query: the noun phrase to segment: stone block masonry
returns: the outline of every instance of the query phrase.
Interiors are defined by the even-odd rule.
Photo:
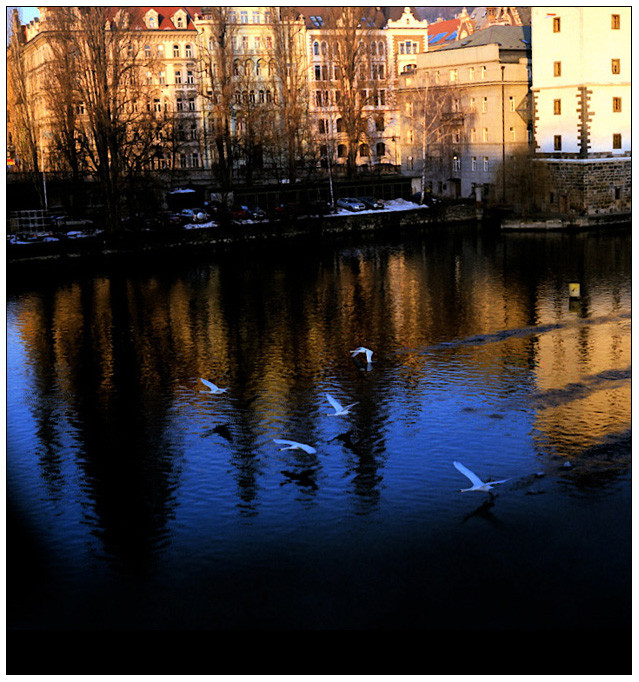
[[[631,210],[631,179],[632,165],[630,157],[613,158],[567,159],[539,159],[534,163],[541,164],[547,178],[545,195],[541,202],[541,210],[548,213],[587,215],[606,213],[623,213]]]

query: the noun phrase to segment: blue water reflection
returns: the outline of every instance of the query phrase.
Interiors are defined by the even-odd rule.
[[[629,584],[630,528],[630,231],[587,235],[497,236],[461,228],[446,236],[429,233],[408,243],[341,245],[314,250],[306,246],[149,268],[16,287],[9,293],[7,312],[7,485],[10,509],[45,560],[38,564],[28,551],[14,565],[48,586],[11,606],[10,621],[23,626],[227,628],[238,627],[421,627],[423,610],[442,627],[459,627],[449,607],[461,604],[457,580],[501,588],[491,617],[471,619],[467,627],[519,627],[587,623],[608,627],[626,625],[629,612],[623,604]],[[457,492],[468,483],[451,464],[457,459],[485,478],[510,478],[494,498]],[[598,585],[602,595],[593,611],[579,604],[578,593]],[[334,417],[326,393],[354,407],[347,416]],[[317,451],[281,450],[280,437],[311,444]],[[362,344],[375,350],[371,367],[349,351]],[[202,377],[229,389],[219,396],[203,393]],[[544,588],[544,596],[536,601],[522,588],[526,580]],[[583,298],[569,301],[567,283],[579,278]],[[526,614],[511,603],[515,597],[529,608]],[[557,567],[572,577],[569,591]]]

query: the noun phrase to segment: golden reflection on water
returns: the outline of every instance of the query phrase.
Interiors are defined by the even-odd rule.
[[[465,241],[460,248],[422,245],[412,249],[357,249],[314,260],[294,269],[282,264],[253,270],[234,263],[197,266],[180,274],[142,278],[116,276],[71,283],[22,297],[16,320],[31,368],[76,409],[70,397],[93,390],[98,405],[107,412],[115,407],[118,385],[136,385],[144,392],[164,395],[164,409],[172,403],[201,404],[199,376],[223,386],[236,386],[242,406],[252,413],[253,422],[278,423],[291,418],[304,391],[332,378],[349,359],[348,350],[367,343],[406,380],[420,384],[446,360],[447,352],[424,359],[423,351],[441,343],[465,343],[455,362],[480,378],[487,390],[510,380],[514,366],[531,376],[538,396],[534,420],[541,448],[565,452],[569,442],[584,448],[611,432],[630,428],[630,381],[617,378],[595,383],[587,379],[610,370],[625,370],[631,366],[628,272],[619,272],[613,285],[597,280],[608,269],[607,261],[590,257],[593,268],[578,307],[569,301],[566,277],[555,279],[540,272],[533,280],[503,267],[503,253]],[[542,396],[564,389],[561,399],[544,400]],[[524,330],[505,339],[498,336],[502,330]],[[548,331],[534,332],[541,325],[558,325]],[[525,248],[518,257],[525,262]]]

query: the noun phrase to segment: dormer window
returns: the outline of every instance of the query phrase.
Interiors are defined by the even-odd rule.
[[[183,29],[187,27],[187,16],[183,9],[179,9],[173,16],[172,20],[175,27],[179,29]]]
[[[157,29],[159,25],[158,16],[157,12],[151,8],[144,16],[144,20],[145,24],[148,29]]]

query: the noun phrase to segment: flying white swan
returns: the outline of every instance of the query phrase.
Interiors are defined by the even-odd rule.
[[[344,416],[348,414],[350,409],[355,405],[358,404],[357,402],[344,407],[336,400],[329,394],[325,394],[328,400],[336,412],[332,413],[326,413],[330,416]]]
[[[453,462],[456,469],[468,478],[472,482],[472,487],[460,490],[460,492],[474,491],[485,492],[490,492],[493,486],[506,482],[511,479],[506,479],[495,481],[484,482],[475,474],[462,464],[456,461]]]
[[[310,454],[316,453],[316,449],[311,446],[291,440],[283,439],[274,439],[274,443],[285,445],[289,446],[279,450],[290,450],[299,449],[304,451]]]
[[[358,354],[363,353],[367,356],[366,357],[367,363],[371,364],[372,360],[373,351],[367,348],[359,346],[357,349],[350,351],[353,357]]]
[[[201,378],[200,377],[200,381],[210,389],[209,391],[202,391],[200,392],[215,394],[226,392],[229,388],[220,388],[211,382],[205,379]]]

